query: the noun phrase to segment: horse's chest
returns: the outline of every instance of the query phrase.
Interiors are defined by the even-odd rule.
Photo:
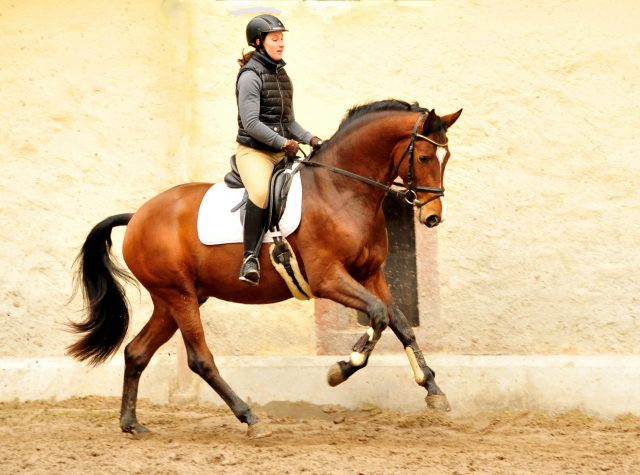
[[[381,267],[385,260],[386,256],[386,246],[383,246],[379,243],[367,243],[362,248],[360,252],[350,267],[350,274],[358,280],[366,277],[377,271]]]

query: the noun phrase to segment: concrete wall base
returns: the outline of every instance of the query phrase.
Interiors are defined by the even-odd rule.
[[[491,356],[427,355],[427,361],[436,372],[439,385],[447,394],[455,417],[463,417],[487,411],[505,410],[539,412],[555,414],[577,409],[589,415],[609,420],[626,413],[640,414],[640,356],[629,355],[578,356],[566,355],[544,356]],[[425,390],[415,384],[411,370],[404,355],[374,356],[367,367],[337,388],[330,388],[326,381],[326,371],[338,358],[334,356],[280,357],[217,357],[216,362],[223,376],[241,398],[255,403],[264,404],[273,401],[303,401],[315,404],[337,404],[351,408],[374,406],[400,411],[419,411],[425,409]],[[122,387],[123,359],[115,359],[107,365],[92,369],[66,358],[16,359],[0,359],[0,401],[47,399],[63,399],[75,396],[120,396]],[[152,363],[142,376],[140,396],[157,403],[209,401],[222,404],[221,400],[200,378],[192,377],[187,391],[178,391],[176,359],[165,357]]]

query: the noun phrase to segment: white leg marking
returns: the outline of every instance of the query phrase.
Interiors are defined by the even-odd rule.
[[[426,380],[425,374],[421,369],[418,363],[416,356],[411,347],[406,347],[405,349],[410,363],[414,373],[414,377],[418,385],[422,385]]]
[[[358,366],[358,367],[363,365],[365,361],[365,355],[357,352],[352,352],[350,356],[350,361],[353,366]]]

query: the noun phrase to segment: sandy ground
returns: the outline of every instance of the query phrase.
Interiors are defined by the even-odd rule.
[[[123,474],[354,474],[537,474],[568,473],[640,474],[640,417],[629,416],[610,422],[601,422],[575,412],[555,417],[523,413],[492,413],[466,420],[453,420],[448,416],[429,412],[399,414],[379,410],[347,411],[341,408],[300,404],[274,403],[255,409],[269,423],[275,434],[270,438],[252,441],[245,438],[245,426],[236,421],[227,409],[213,405],[154,405],[141,400],[138,411],[140,421],[155,432],[151,437],[140,438],[120,432],[118,425],[119,399],[94,397],[55,402],[0,403],[0,474]]]

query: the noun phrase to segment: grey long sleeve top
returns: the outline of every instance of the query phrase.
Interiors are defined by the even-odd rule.
[[[262,83],[258,75],[252,71],[245,71],[240,77],[237,84],[239,109],[240,117],[245,130],[253,137],[257,140],[275,148],[280,149],[284,146],[286,139],[281,135],[275,132],[265,125],[259,120],[260,105],[260,95],[262,87]],[[292,104],[291,115],[290,132],[297,141],[309,144],[314,135],[305,130],[300,124],[295,121],[294,111]]]

